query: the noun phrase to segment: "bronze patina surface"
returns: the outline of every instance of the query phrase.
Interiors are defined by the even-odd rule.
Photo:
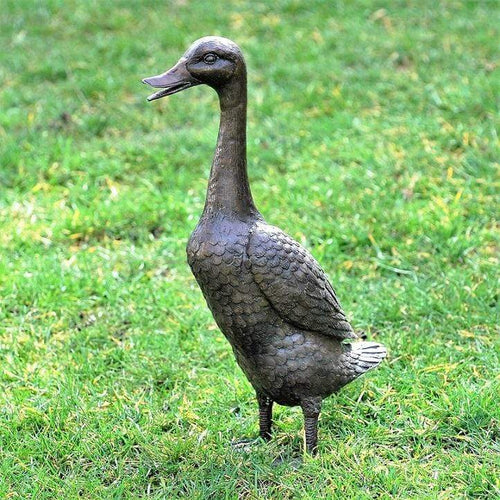
[[[231,344],[238,363],[255,389],[259,407],[260,435],[267,440],[271,435],[273,402],[290,406],[300,405],[304,413],[307,451],[314,452],[317,446],[317,423],[323,399],[380,363],[387,353],[382,344],[362,341],[345,344],[344,340],[357,338],[324,271],[308,251],[278,228],[267,223],[257,209],[252,198],[247,175],[246,134],[247,85],[245,61],[240,49],[233,41],[220,37],[206,37],[195,41],[174,67],[161,75],[144,79],[144,83],[160,89],[147,99],[154,100],[203,83],[212,87],[219,96],[221,115],[218,139],[209,179],[205,206],[201,217],[188,242],[187,251],[188,262],[218,326]]]

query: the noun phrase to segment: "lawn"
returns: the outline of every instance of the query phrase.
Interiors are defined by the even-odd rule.
[[[3,0],[0,21],[0,498],[38,499],[192,499],[393,498],[438,499],[500,498],[500,344],[498,292],[499,240],[499,186],[500,4],[494,1],[302,1],[298,0],[213,2]],[[169,68],[194,39],[207,34],[227,35],[243,48],[249,69],[249,174],[256,203],[266,218],[306,245],[329,274],[353,326],[388,347],[389,357],[380,367],[325,401],[320,423],[319,455],[302,457],[302,416],[299,409],[276,408],[274,441],[244,449],[231,447],[231,440],[257,435],[257,408],[252,389],[235,362],[229,345],[217,328],[185,261],[185,245],[202,209],[219,119],[215,93],[204,86],[149,104],[145,99],[150,92],[139,80]]]

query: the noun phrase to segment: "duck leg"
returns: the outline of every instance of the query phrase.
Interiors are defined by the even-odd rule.
[[[305,439],[305,443],[306,451],[314,455],[317,450],[317,428],[319,415],[321,410],[322,398],[318,397],[301,400],[301,407],[304,415],[305,425],[304,423]]]
[[[260,437],[266,441],[268,441],[271,439],[272,425],[272,409],[273,401],[269,397],[257,392],[257,399],[259,407],[259,419]]]

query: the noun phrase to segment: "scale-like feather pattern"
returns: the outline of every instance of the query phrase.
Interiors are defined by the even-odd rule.
[[[357,338],[348,322],[334,291],[324,271],[310,253],[289,236],[278,228],[259,221],[252,227],[247,248],[251,271],[256,282],[273,307],[284,320],[300,328],[321,333],[339,339]]]

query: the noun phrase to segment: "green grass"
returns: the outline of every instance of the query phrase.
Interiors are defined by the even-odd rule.
[[[207,2],[203,1],[99,2],[3,0],[0,19],[0,497],[25,499],[234,498],[246,499],[309,498],[500,498],[499,314],[498,303],[499,98],[500,92],[499,46],[500,6],[496,1],[345,1]],[[297,409],[277,408],[275,440],[242,452],[229,447],[231,439],[257,434],[257,411],[252,389],[234,361],[230,348],[216,327],[185,261],[184,247],[202,209],[209,166],[217,132],[218,106],[213,91],[200,87],[149,105],[140,79],[170,67],[194,39],[210,33],[231,37],[243,47],[249,68],[249,173],[256,202],[266,218],[308,246],[329,274],[354,325],[388,346],[390,357],[381,367],[326,401],[320,423],[319,457],[296,461],[302,450],[302,416]]]

